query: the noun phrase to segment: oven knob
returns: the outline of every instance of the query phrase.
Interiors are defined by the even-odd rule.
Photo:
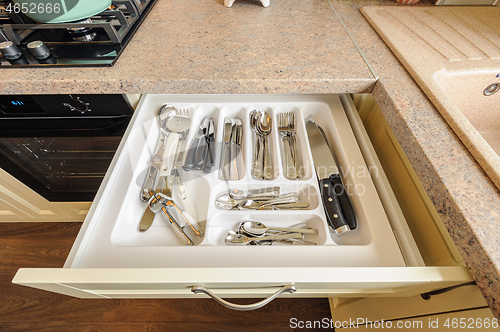
[[[91,111],[90,107],[89,109],[89,104],[84,101],[79,98],[81,97],[74,97],[70,96],[70,101],[71,102],[62,104],[67,107],[72,111],[80,112],[82,114],[86,113]]]

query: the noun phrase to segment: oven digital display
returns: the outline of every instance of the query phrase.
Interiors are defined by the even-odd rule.
[[[37,103],[29,96],[0,96],[0,110],[5,114],[29,114],[44,113]]]

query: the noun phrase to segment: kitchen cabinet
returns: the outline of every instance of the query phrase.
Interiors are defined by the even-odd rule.
[[[489,309],[487,304],[481,293],[476,285],[467,285],[449,290],[440,294],[432,295],[425,301],[420,295],[404,298],[378,298],[350,299],[342,301],[331,299],[332,317],[334,321],[354,321],[358,318],[362,318],[365,321],[398,320],[407,319],[413,317],[424,317],[440,313],[455,312],[462,312],[462,317],[472,317],[467,310],[482,309]],[[491,310],[490,312],[491,319],[493,317]]]
[[[14,279],[14,283],[83,298],[170,298],[201,297],[192,291],[193,286],[204,286],[222,298],[241,297],[255,298],[269,296],[284,286],[294,286],[296,291],[282,296],[307,297],[372,297],[376,296],[405,297],[470,281],[471,277],[441,224],[434,218],[407,218],[401,210],[352,100],[349,95],[330,96],[324,95],[234,95],[205,95],[193,96],[171,95],[148,95],[142,99],[64,266],[60,269],[20,269]],[[218,118],[219,129],[224,116],[237,114],[246,123],[247,112],[251,106],[268,107],[273,113],[291,108],[302,114],[298,135],[308,168],[306,178],[293,184],[278,178],[270,184],[312,193],[317,192],[310,153],[307,148],[303,118],[311,113],[323,128],[342,168],[354,170],[344,175],[344,180],[354,185],[359,184],[367,191],[351,196],[359,221],[359,229],[351,232],[353,237],[335,238],[324,224],[324,212],[317,196],[307,196],[312,210],[294,215],[282,211],[242,213],[238,212],[219,213],[211,205],[214,196],[228,185],[201,178],[186,182],[186,187],[201,214],[200,225],[206,224],[206,235],[201,244],[191,247],[181,246],[170,235],[168,225],[155,222],[157,227],[148,231],[148,237],[140,237],[136,229],[142,210],[138,197],[144,175],[142,171],[154,148],[158,130],[154,116],[161,105],[166,102],[192,108],[192,113],[199,117],[200,110]],[[241,219],[258,219],[274,224],[298,218],[320,229],[316,246],[260,246],[230,247],[224,245],[224,234]],[[245,154],[248,161],[251,151],[248,131],[245,140]],[[279,166],[279,149],[275,148],[274,156]],[[269,185],[262,182],[258,184],[246,179],[260,188]],[[272,142],[277,146],[278,137],[276,132]],[[429,234],[423,234],[423,230],[430,230]],[[219,142],[223,134],[218,132]]]
[[[467,284],[432,296],[425,300],[419,295],[401,298],[380,297],[364,298],[330,298],[333,319],[340,327],[342,322],[356,321],[368,329],[376,329],[366,322],[378,322],[391,320],[394,326],[399,322],[415,322],[415,329],[423,323],[425,329],[430,321],[434,322],[441,321],[439,328],[446,329],[443,325],[446,321],[456,318],[471,322],[476,319],[480,322],[493,321],[494,317],[477,286]],[[427,196],[420,194],[424,191],[390,129],[372,95],[368,94],[355,94],[352,98],[365,128],[393,190],[400,204],[401,210],[409,222],[412,232],[416,238],[423,239],[424,231],[418,229],[418,220],[436,220],[435,225],[439,227],[439,220]],[[422,255],[430,262],[443,264],[446,260],[446,256],[440,256],[443,252],[442,242],[437,241],[430,244],[434,247],[423,248],[419,246],[421,252],[433,253],[432,258],[428,254]],[[439,232],[437,228],[433,230],[428,228],[424,230],[426,236],[436,236]],[[460,263],[460,258],[454,246],[449,246],[456,260]],[[446,242],[451,243],[446,233],[442,233]],[[419,244],[423,243],[420,239]]]
[[[47,200],[2,169],[0,169],[0,222],[24,222],[28,221],[33,222],[57,221],[66,222],[83,222],[92,202],[51,202]]]

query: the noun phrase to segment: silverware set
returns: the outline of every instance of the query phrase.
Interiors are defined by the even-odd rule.
[[[282,151],[282,156],[283,172],[286,179],[293,180],[304,177],[304,169],[300,153],[297,144],[295,126],[295,112],[291,111],[292,112],[283,112],[278,114],[278,130],[281,141]]]
[[[307,234],[318,235],[318,230],[307,227],[307,223],[303,222],[289,227],[268,227],[262,223],[257,221],[244,221],[238,224],[237,231],[230,230],[225,239],[225,243],[232,246],[253,245],[271,245],[276,242],[287,244],[302,245],[316,245],[315,242],[304,240],[304,236]]]
[[[192,211],[193,206],[187,197],[184,185],[179,174],[179,167],[186,171],[199,170],[205,173],[210,173],[214,166],[215,140],[215,121],[206,115],[200,123],[189,149],[185,149],[191,123],[188,109],[178,109],[171,105],[163,105],[157,114],[159,134],[155,152],[148,162],[147,175],[140,193],[140,199],[147,204],[139,225],[139,232],[145,232],[150,228],[157,213],[162,212],[179,235],[187,245],[195,245],[195,237],[203,237],[203,231],[197,228],[197,223],[185,210]],[[280,186],[246,191],[237,189],[222,193],[216,197],[215,204],[217,208],[225,210],[309,210],[309,203],[302,202],[297,192],[280,193]],[[245,177],[245,165],[243,159],[243,123],[239,117],[224,117],[222,146],[218,179],[224,181],[237,181]],[[312,232],[302,224],[289,228],[265,228],[262,223],[254,222],[241,224],[237,233],[230,233],[226,239],[227,245],[265,244],[269,245],[276,241],[294,244],[314,244],[304,240],[303,235]],[[249,115],[249,125],[253,135],[254,148],[251,174],[255,179],[270,180],[274,179],[274,173],[269,136],[272,130],[272,116],[266,111],[252,110]],[[285,177],[291,180],[303,177],[304,171],[297,145],[295,131],[295,112],[278,113],[278,129],[282,148],[283,168]],[[180,206],[172,198],[174,188],[177,188],[176,195]]]
[[[250,127],[254,135],[254,152],[252,166],[252,174],[256,179],[272,180],[274,176],[273,164],[270,149],[269,138],[272,128],[272,119],[269,113],[265,111],[252,110],[249,115],[249,121]]]
[[[230,210],[309,210],[309,203],[305,202],[301,202],[300,196],[295,192],[280,194],[280,187],[273,187],[256,190],[250,190],[247,192],[238,189],[229,191],[221,194],[216,197],[215,204],[219,209]]]
[[[218,176],[219,180],[228,181],[236,181],[242,179],[245,174],[245,170],[242,153],[243,131],[243,125],[241,119],[237,117],[225,117],[224,121],[223,136],[223,143]]]

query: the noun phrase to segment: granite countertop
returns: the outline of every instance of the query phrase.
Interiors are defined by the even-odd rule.
[[[351,93],[372,92],[454,242],[495,315],[500,318],[500,253],[499,246],[500,194],[456,136],[386,45],[358,10],[363,6],[400,5],[390,0],[272,0],[269,8],[262,7],[259,0],[237,0],[231,9],[225,8],[222,0],[189,0],[177,1],[160,0],[113,68],[1,69],[0,94],[85,93],[209,93],[213,94],[238,93]],[[341,18],[364,55],[364,59],[336,16]],[[431,5],[430,0],[422,0],[418,5]],[[161,34],[161,39],[152,38]]]
[[[216,94],[223,93],[319,93],[368,92],[373,89],[376,80],[339,21],[333,14],[327,1],[302,0],[276,1],[272,7],[265,8],[253,0],[240,0],[231,8],[223,7],[223,0],[188,0],[178,1],[158,0],[152,10],[113,68],[97,68],[3,69],[0,84],[0,94],[30,93],[186,93]]]

